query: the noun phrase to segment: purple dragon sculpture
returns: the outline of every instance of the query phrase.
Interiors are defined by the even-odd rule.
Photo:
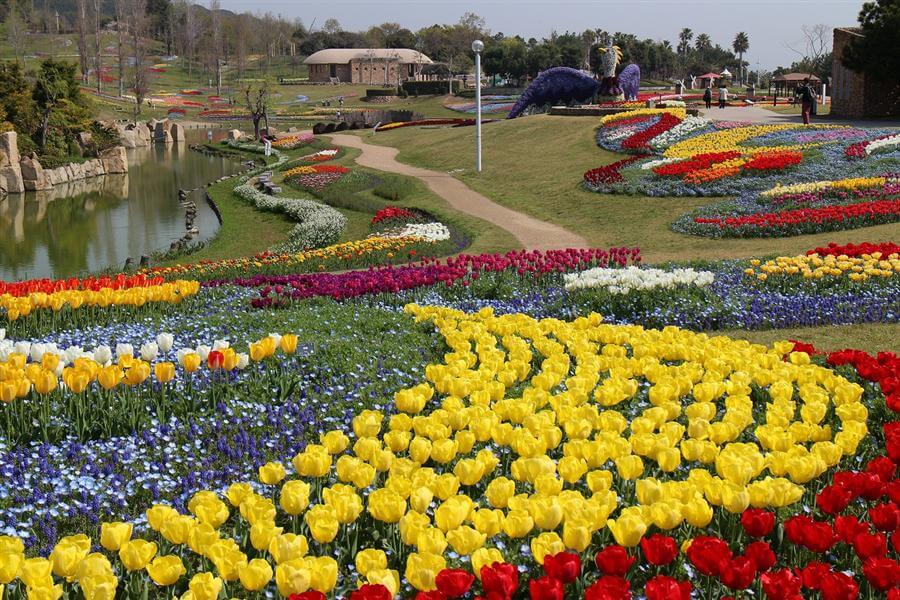
[[[618,77],[619,84],[622,89],[626,101],[637,101],[641,74],[638,65],[631,63],[624,68],[620,73]]]
[[[575,69],[567,67],[555,67],[542,72],[529,86],[515,104],[509,114],[510,119],[518,117],[530,106],[542,106],[546,104],[567,103],[574,101],[583,102],[590,100],[599,88],[599,83],[593,78]]]

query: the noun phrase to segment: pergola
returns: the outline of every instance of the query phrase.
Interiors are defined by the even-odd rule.
[[[706,73],[708,74],[701,75],[696,78],[700,85],[700,89],[708,87],[712,87],[718,79],[722,78],[721,74],[712,72]]]
[[[821,79],[810,73],[788,73],[777,76],[772,79],[772,86],[774,87],[775,95],[792,95],[799,85],[801,85],[804,79],[809,78],[810,82],[817,86],[821,83]]]

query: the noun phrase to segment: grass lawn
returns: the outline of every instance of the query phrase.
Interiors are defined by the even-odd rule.
[[[796,105],[784,104],[780,103],[776,106],[774,106],[770,103],[766,102],[761,102],[756,105],[757,106],[776,113],[790,115],[801,115],[801,105]],[[817,116],[824,116],[830,114],[831,104],[827,103],[824,107],[820,103],[817,107]]]
[[[900,351],[900,324],[859,324],[805,328],[794,328],[759,331],[728,330],[716,332],[730,337],[768,345],[774,342],[789,339],[797,340],[812,344],[818,349],[832,351],[848,348],[861,349],[873,354],[882,351]]]
[[[393,146],[400,149],[398,159],[409,164],[454,173],[473,188],[501,204],[568,228],[582,235],[594,246],[639,246],[647,262],[720,258],[733,258],[781,253],[795,254],[831,241],[842,243],[865,240],[890,240],[900,238],[900,224],[890,224],[858,230],[781,238],[731,239],[718,240],[674,233],[668,226],[681,214],[698,206],[716,201],[709,198],[657,198],[602,195],[584,190],[580,184],[585,170],[619,160],[620,155],[602,150],[595,144],[594,131],[600,120],[593,117],[564,117],[540,115],[486,124],[483,129],[483,172],[479,175],[473,170],[475,129],[471,127],[436,129],[405,128],[381,133],[364,132],[360,134],[369,143]]]

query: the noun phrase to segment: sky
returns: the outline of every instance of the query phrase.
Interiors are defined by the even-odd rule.
[[[729,48],[737,31],[745,31],[750,37],[750,51],[744,56],[754,69],[757,61],[764,70],[789,64],[800,57],[786,46],[802,50],[804,46],[802,27],[825,24],[831,27],[855,25],[863,0],[574,0],[552,1],[526,0],[389,0],[308,2],[299,0],[221,0],[222,8],[238,12],[270,12],[291,18],[300,17],[308,28],[313,22],[318,28],[330,17],[335,17],[346,30],[364,30],[372,25],[384,22],[396,22],[413,30],[436,23],[454,23],[467,10],[484,17],[491,32],[539,38],[547,36],[553,30],[560,32],[600,28],[611,32],[620,31],[655,40],[669,39],[676,46],[678,31],[689,26],[695,33],[707,32],[715,43]]]

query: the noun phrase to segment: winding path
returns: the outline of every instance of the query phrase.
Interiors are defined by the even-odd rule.
[[[524,248],[542,250],[568,248],[585,248],[589,245],[584,238],[557,225],[536,219],[498,204],[473,190],[450,174],[407,165],[396,160],[398,149],[390,147],[367,144],[359,136],[344,134],[331,134],[331,139],[338,145],[359,149],[361,153],[356,162],[361,166],[418,178],[426,184],[428,188],[446,201],[452,208],[489,222],[511,233]]]

